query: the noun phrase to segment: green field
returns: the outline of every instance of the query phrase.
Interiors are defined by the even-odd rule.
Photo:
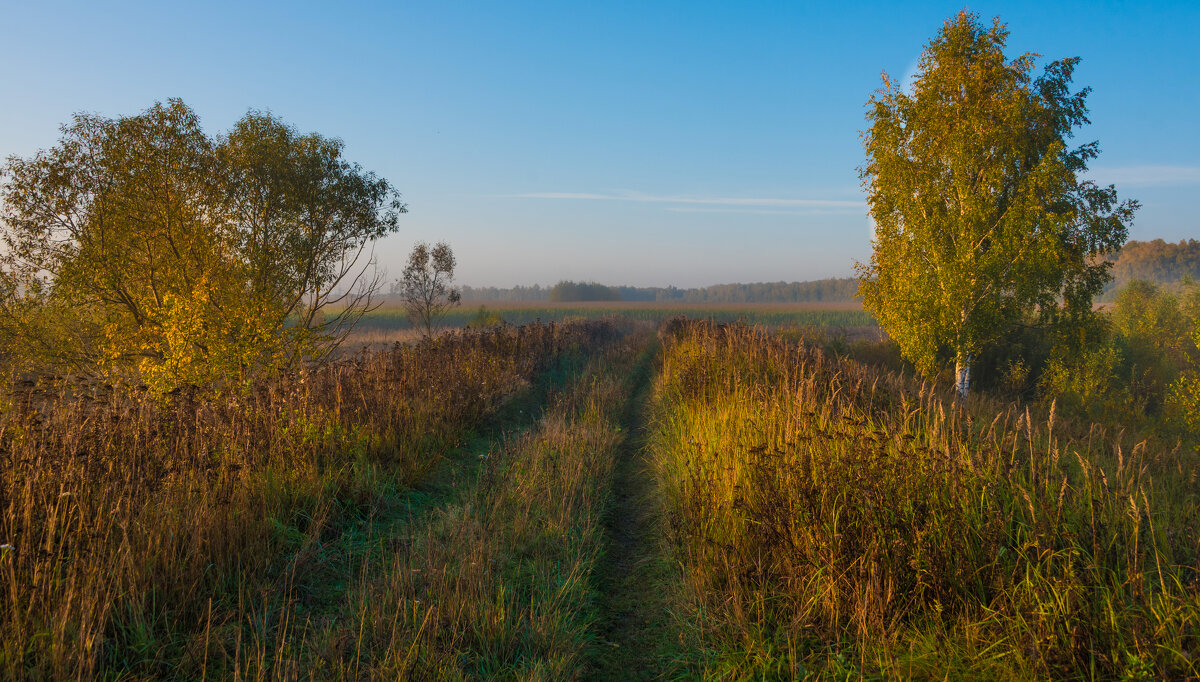
[[[616,317],[640,321],[657,322],[680,316],[717,322],[736,322],[773,327],[859,328],[876,326],[874,319],[856,303],[742,304],[692,304],[625,302],[577,303],[464,301],[461,305],[449,311],[441,322],[448,327],[463,327],[478,314],[481,306],[510,324],[519,325],[537,321],[545,322]],[[363,317],[358,326],[360,331],[381,330],[404,330],[412,327],[399,304],[388,303]]]

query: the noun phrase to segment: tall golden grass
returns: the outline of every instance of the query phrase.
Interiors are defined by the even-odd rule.
[[[977,398],[959,408],[949,394],[896,375],[884,374],[747,327],[678,322],[666,327],[663,368],[656,389],[656,431],[651,440],[658,478],[667,501],[673,545],[683,568],[680,600],[705,646],[692,662],[699,674],[733,679],[817,675],[1003,679],[1194,678],[1200,674],[1200,500],[1197,451],[1095,426],[1067,423],[1056,415]]]
[[[324,593],[336,593],[348,579],[346,567],[332,565],[330,546],[388,504],[387,498],[417,481],[466,433],[564,353],[586,352],[608,342],[615,334],[611,325],[595,322],[444,334],[435,340],[261,381],[245,394],[213,398],[192,390],[159,399],[135,388],[26,382],[4,395],[0,415],[0,674],[7,679],[273,677],[282,672],[298,630],[326,613]]]

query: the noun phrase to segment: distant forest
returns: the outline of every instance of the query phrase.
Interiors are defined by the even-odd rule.
[[[553,286],[519,286],[508,288],[462,286],[462,299],[476,301],[597,301],[602,300],[679,302],[684,303],[744,303],[835,302],[856,300],[857,282],[856,278],[831,278],[801,282],[778,282],[721,284],[697,288],[610,286],[590,282],[563,281]],[[1114,300],[1117,291],[1130,281],[1137,279],[1146,280],[1175,290],[1186,279],[1200,281],[1200,240],[1190,239],[1174,243],[1156,239],[1148,241],[1129,241],[1115,257],[1113,269],[1114,281],[1110,283],[1101,297],[1102,302]]]
[[[833,278],[813,281],[734,284],[722,284],[699,288],[609,286],[593,283],[561,282],[551,287],[543,287],[538,285],[507,288],[463,286],[461,291],[463,300],[484,301],[583,301],[594,300],[657,301],[691,303],[824,302],[850,301],[855,299],[857,280],[853,278]]]
[[[1117,291],[1133,280],[1145,280],[1165,287],[1170,290],[1177,289],[1184,280],[1200,281],[1200,242],[1194,239],[1182,240],[1177,243],[1165,242],[1161,238],[1149,241],[1129,241],[1115,257],[1112,272],[1114,279],[1106,288],[1101,300],[1114,300]]]

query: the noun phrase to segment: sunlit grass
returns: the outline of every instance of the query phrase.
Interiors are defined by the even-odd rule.
[[[680,596],[705,644],[693,663],[704,674],[737,678],[805,675],[963,676],[991,679],[1196,676],[1200,671],[1200,577],[1197,457],[1195,451],[1065,422],[1058,417],[979,399],[960,410],[947,394],[742,327],[679,323],[666,337],[653,449],[682,567]]]

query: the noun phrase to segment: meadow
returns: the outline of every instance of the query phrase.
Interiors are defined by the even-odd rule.
[[[1004,402],[982,393],[958,406],[947,388],[849,359],[819,326],[778,328],[677,317],[661,322],[613,317],[609,305],[557,307],[605,313],[601,319],[456,330],[259,381],[245,392],[213,397],[190,388],[159,397],[137,387],[46,379],[13,384],[0,408],[0,679],[857,679],[894,678],[1055,679],[1183,679],[1200,675],[1200,459],[1194,443],[1071,419],[1050,406]]]
[[[450,333],[418,346],[404,346],[262,381],[246,393],[213,398],[190,390],[159,398],[138,387],[23,381],[6,394],[0,413],[0,586],[0,676],[6,679],[274,679],[317,675],[340,679],[358,679],[363,648],[343,646],[366,635],[355,591],[367,589],[369,569],[407,541],[394,531],[421,501],[420,484],[453,468],[447,462],[469,438],[503,413],[537,409],[548,392],[620,335],[612,324],[592,323]]]
[[[574,319],[593,319],[611,316],[643,321],[658,322],[678,316],[722,322],[741,321],[745,323],[770,326],[857,327],[874,325],[874,321],[858,302],[816,303],[785,303],[685,304],[666,302],[550,302],[542,301],[520,302],[462,301],[460,305],[448,311],[443,321],[444,327],[464,327],[483,308],[486,313],[497,315],[510,324],[519,325],[537,321],[547,322]],[[363,330],[412,328],[399,304],[385,304],[364,316],[357,327]]]
[[[439,323],[444,329],[501,323],[520,325],[537,322],[601,319],[608,317],[657,323],[679,316],[716,322],[734,322],[771,327],[821,331],[826,334],[876,339],[880,337],[878,325],[857,301],[824,303],[725,303],[621,302],[474,301],[464,300],[459,306],[449,309]],[[409,343],[420,338],[420,333],[413,328],[400,303],[389,301],[363,316],[344,344],[346,349],[381,349],[394,342]]]
[[[1200,667],[1200,491],[1195,482],[1200,458],[1194,446],[1067,419],[1055,412],[977,397],[961,407],[946,389],[871,368],[747,327],[681,321],[664,328],[663,364],[656,382],[650,457],[665,503],[670,548],[680,567],[675,609],[690,614],[691,670],[708,679],[796,678],[1153,679],[1197,677]]]

